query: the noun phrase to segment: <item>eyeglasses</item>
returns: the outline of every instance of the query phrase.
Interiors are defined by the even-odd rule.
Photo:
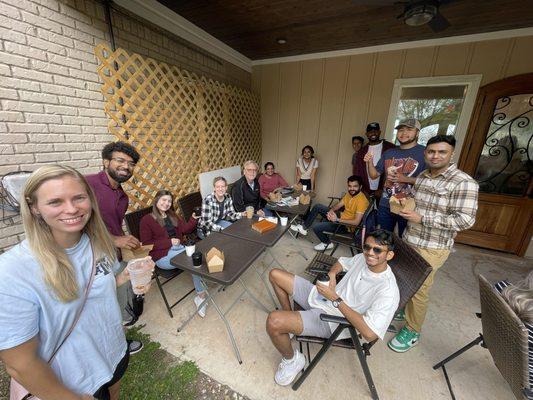
[[[368,252],[371,250],[373,250],[374,254],[379,255],[383,252],[384,252],[388,251],[379,247],[374,247],[370,245],[366,244],[363,245],[363,250],[364,252]]]
[[[113,160],[119,164],[122,165],[127,164],[128,167],[132,169],[136,166],[136,163],[132,161],[128,161],[124,159],[120,158],[111,158],[111,160]]]
[[[257,172],[257,169],[253,168],[245,168],[246,171],[253,172]]]

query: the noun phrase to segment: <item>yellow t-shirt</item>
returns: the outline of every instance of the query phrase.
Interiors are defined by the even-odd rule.
[[[352,197],[349,193],[346,193],[342,199],[345,209],[341,214],[340,218],[344,220],[353,220],[357,213],[364,213],[369,206],[369,202],[364,194],[361,192]]]

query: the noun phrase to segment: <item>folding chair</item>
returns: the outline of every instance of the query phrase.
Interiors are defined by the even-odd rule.
[[[2,221],[6,224],[8,224],[9,219],[18,214],[20,210],[19,200],[22,194],[22,191],[27,179],[32,173],[28,171],[15,171],[17,172],[12,172],[0,177],[0,221]],[[11,221],[12,224],[15,221]]]
[[[455,396],[451,384],[445,365],[446,364],[472,347],[478,344],[488,349],[497,368],[508,383],[516,398],[521,400],[533,398],[533,391],[529,384],[528,349],[528,331],[523,323],[505,300],[487,280],[484,276],[479,275],[479,283],[481,310],[481,314],[476,314],[481,318],[482,332],[477,338],[442,361],[435,365],[432,369],[442,368],[444,376],[450,392],[451,398],[455,400]]]
[[[292,386],[293,390],[297,390],[309,375],[331,346],[355,349],[373,399],[379,399],[366,358],[370,355],[370,350],[377,340],[370,342],[361,343],[360,336],[352,325],[343,317],[321,314],[320,319],[327,322],[339,323],[339,325],[328,339],[316,337],[295,336],[300,345],[300,350],[302,351],[302,343],[306,343],[308,356],[310,363],[299,378]],[[411,247],[394,234],[395,256],[389,263],[396,278],[400,294],[400,299],[398,309],[402,309],[421,286],[431,271],[431,266]],[[322,347],[313,359],[310,358],[309,343],[322,344]],[[351,338],[338,340],[336,339],[345,329],[349,330]],[[295,309],[299,306],[295,303]]]
[[[173,317],[172,309],[194,291],[194,289],[191,290],[177,301],[171,305],[169,303],[163,289],[163,286],[182,273],[183,271],[179,269],[166,270],[155,266],[154,271],[154,278],[169,314],[172,319]],[[132,212],[125,215],[126,224],[131,234],[140,240],[140,222],[142,217],[150,213],[153,207],[148,207],[143,209]]]
[[[369,200],[369,205],[366,210],[359,225],[355,227],[352,225],[341,223],[336,223],[337,225],[336,229],[332,232],[325,232],[325,234],[329,236],[330,242],[334,244],[334,246],[330,254],[332,256],[340,245],[348,246],[352,255],[353,255],[362,251],[362,246],[366,233],[374,230],[377,226],[377,209],[375,199],[372,195]],[[341,226],[354,228],[354,231],[343,233],[339,232]],[[321,252],[325,253],[326,249]]]

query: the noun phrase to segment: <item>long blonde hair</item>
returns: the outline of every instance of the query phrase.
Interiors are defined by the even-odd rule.
[[[49,180],[70,176],[79,181],[85,189],[91,202],[92,211],[88,221],[83,230],[89,236],[94,253],[96,259],[106,255],[112,263],[116,260],[116,251],[110,236],[102,220],[95,195],[85,179],[80,173],[71,167],[58,165],[50,165],[41,167],[31,174],[26,183],[23,192],[23,196],[20,202],[22,219],[26,236],[31,252],[41,267],[45,284],[53,291],[59,300],[66,303],[77,299],[79,295],[75,271],[64,249],[60,247],[53,237],[51,230],[44,220],[32,212],[32,207],[38,204],[37,191],[43,183]]]
[[[521,320],[528,323],[533,324],[533,271],[531,271],[524,280],[515,285],[509,285],[502,290],[502,295]]]

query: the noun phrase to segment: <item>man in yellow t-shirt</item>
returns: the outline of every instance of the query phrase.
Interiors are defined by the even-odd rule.
[[[356,227],[360,223],[365,212],[369,205],[367,198],[361,190],[362,186],[362,178],[358,176],[353,175],[348,178],[347,184],[348,186],[348,191],[341,200],[334,206],[331,209],[324,205],[320,204],[315,205],[309,213],[303,224],[294,224],[290,226],[291,230],[301,233],[303,235],[307,235],[308,231],[317,215],[321,215],[325,217],[327,221],[317,223],[313,226],[313,230],[321,242],[313,248],[319,251],[333,248],[333,244],[329,240],[328,236],[323,232],[333,232],[337,228],[336,221]],[[352,231],[354,229],[341,225],[337,232],[343,232]],[[345,208],[338,218],[336,212],[343,207]]]

